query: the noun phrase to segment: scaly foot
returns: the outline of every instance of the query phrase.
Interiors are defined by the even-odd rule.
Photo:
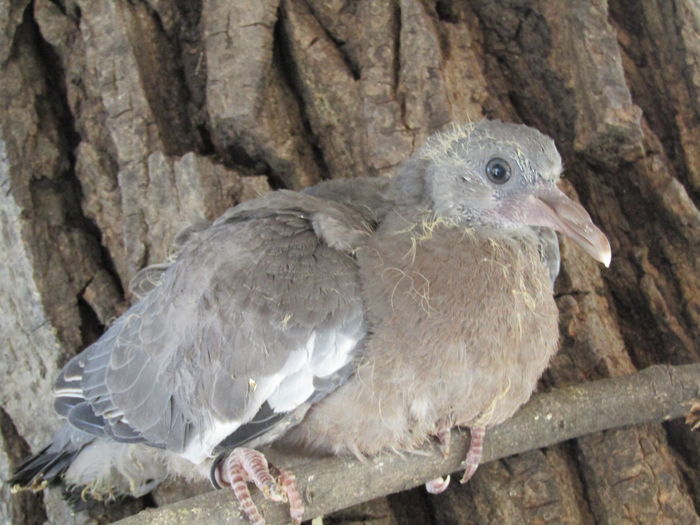
[[[221,486],[226,486],[230,487],[245,514],[253,525],[264,525],[265,521],[252,500],[247,484],[252,481],[267,499],[278,502],[288,502],[290,506],[290,514],[293,524],[297,525],[301,523],[304,510],[302,499],[297,487],[294,475],[289,471],[277,469],[269,465],[263,454],[252,449],[244,448],[236,448],[231,453],[218,463],[214,470],[214,476],[217,483]]]

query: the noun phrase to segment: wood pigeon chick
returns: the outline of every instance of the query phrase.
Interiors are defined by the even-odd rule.
[[[33,488],[60,476],[69,485],[86,487],[95,494],[146,493],[170,473],[212,472],[216,484],[230,487],[252,523],[264,523],[247,490],[253,481],[269,499],[289,502],[292,520],[299,523],[304,507],[292,474],[272,467],[256,449],[273,441],[315,454],[373,454],[385,449],[412,449],[436,435],[446,448],[451,426],[468,426],[472,435],[463,482],[477,470],[486,428],[506,420],[528,399],[558,344],[557,313],[551,287],[560,263],[554,230],[570,237],[590,255],[608,266],[610,260],[609,242],[583,209],[556,188],[562,164],[552,140],[533,128],[494,120],[462,125],[434,135],[402,168],[396,178],[325,182],[302,193],[278,191],[230,209],[209,227],[195,229],[172,264],[159,268],[153,287],[93,344],[66,364],[57,382],[55,407],[66,421],[49,446],[19,468],[12,482]],[[445,489],[446,481],[435,480],[427,485],[434,493]]]

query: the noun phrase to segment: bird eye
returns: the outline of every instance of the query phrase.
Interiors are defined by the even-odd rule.
[[[485,170],[486,174],[490,181],[496,184],[505,184],[511,177],[511,169],[509,163],[500,158],[492,158],[487,164]]]

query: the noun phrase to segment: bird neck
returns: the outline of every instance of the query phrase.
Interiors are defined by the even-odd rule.
[[[396,176],[392,179],[387,191],[387,198],[392,202],[396,203],[397,207],[402,208],[406,207],[425,208],[430,206],[430,200],[425,191],[425,176],[427,165],[427,161],[419,158],[411,158],[403,165]]]
[[[426,241],[442,239],[449,244],[456,242],[460,245],[464,243],[477,245],[482,243],[497,244],[515,251],[528,251],[540,245],[536,232],[530,227],[515,230],[505,229],[500,227],[464,222],[458,222],[451,218],[442,217],[435,214],[433,210],[425,206],[417,206],[404,205],[395,207],[385,218],[382,222],[378,232],[379,237],[394,239],[394,243],[402,239],[411,246],[411,251]]]

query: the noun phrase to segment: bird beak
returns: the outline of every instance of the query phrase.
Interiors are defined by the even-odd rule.
[[[562,191],[555,187],[538,189],[534,194],[527,195],[527,202],[524,207],[524,221],[531,226],[539,226],[551,228],[567,236],[573,240],[585,251],[596,260],[608,267],[611,261],[611,249],[608,239],[602,231],[594,225],[588,213],[582,206],[565,195]]]

